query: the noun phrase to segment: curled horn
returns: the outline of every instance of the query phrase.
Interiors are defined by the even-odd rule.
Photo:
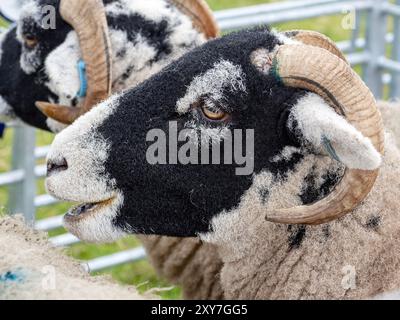
[[[72,26],[78,35],[82,56],[86,64],[88,86],[87,95],[83,103],[76,107],[70,107],[44,102],[36,102],[36,106],[47,116],[65,124],[70,124],[80,116],[88,111],[95,105],[106,98],[111,94],[112,68],[112,59],[110,42],[108,28],[104,6],[102,0],[61,0],[60,5],[60,13],[63,19]]]
[[[292,39],[300,42],[306,45],[310,45],[318,47],[326,50],[330,52],[338,57],[344,61],[347,62],[346,58],[339,48],[337,47],[336,43],[326,36],[320,33],[315,31],[305,30],[293,30],[285,32],[286,36]]]
[[[302,44],[296,45],[287,44],[279,47],[272,55],[274,70],[276,74],[286,86],[305,89],[320,95],[332,107],[365,136],[369,138],[378,152],[384,154],[384,137],[382,120],[373,95],[360,78],[345,61],[325,49],[315,46]],[[344,175],[333,191],[322,199],[310,205],[306,205],[285,209],[275,209],[267,213],[266,220],[273,222],[292,224],[321,224],[338,218],[352,211],[364,200],[371,190],[377,178],[379,169],[369,171],[363,170],[346,168]]]

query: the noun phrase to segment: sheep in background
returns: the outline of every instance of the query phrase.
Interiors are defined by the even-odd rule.
[[[213,22],[206,12],[200,17],[191,15],[190,4],[203,6],[203,10],[208,10],[203,1],[189,1],[189,10],[178,0],[171,1],[163,0],[138,1],[122,0],[104,0],[104,10],[101,1],[91,0],[87,3],[73,0],[29,0],[22,8],[20,18],[17,24],[1,36],[0,85],[0,113],[7,116],[16,116],[31,125],[47,130],[58,131],[66,127],[46,117],[35,107],[35,102],[45,101],[68,106],[79,106],[86,96],[86,102],[95,102],[106,97],[110,89],[114,92],[136,85],[188,50],[204,42],[207,36],[215,36],[217,31],[205,26],[200,22],[209,24]],[[45,25],[47,15],[46,6],[56,7],[55,29]],[[82,58],[86,64],[87,74],[87,96],[79,70],[79,64]],[[75,7],[76,11],[80,10],[79,16],[70,9]]]
[[[35,106],[35,101],[44,108],[55,107],[56,112],[51,115],[65,115],[74,111],[84,112],[96,102],[107,97],[111,92],[117,92],[136,85],[190,49],[203,43],[209,37],[215,37],[218,31],[212,16],[205,2],[201,0],[188,1],[172,0],[136,0],[104,0],[105,15],[100,1],[50,0],[29,0],[22,10],[21,16],[16,26],[0,36],[0,114],[4,117],[21,119],[27,123],[36,127],[57,132],[65,128],[65,124],[44,116]],[[165,239],[141,237],[150,259],[165,278],[183,286],[184,296],[188,298],[218,298],[223,295],[217,280],[220,268],[220,262],[216,251],[194,239],[182,239],[176,247],[177,239]],[[50,4],[56,8],[56,29],[45,29],[42,25],[42,20],[47,11],[41,9]],[[85,84],[81,62],[82,57],[86,64],[87,88]],[[158,250],[156,245],[159,241],[162,249]],[[60,104],[55,106],[42,101]],[[192,274],[189,270],[197,270]]]
[[[142,84],[100,104],[56,137],[48,157],[47,190],[56,197],[82,203],[68,212],[64,222],[70,231],[82,239],[108,241],[128,233],[173,236],[195,236],[217,247],[223,262],[221,282],[225,298],[292,298],[366,298],[399,289],[400,247],[398,209],[400,154],[390,134],[384,134],[381,117],[372,94],[341,57],[320,42],[303,44],[291,35],[277,34],[265,28],[235,33],[212,41],[185,55]],[[149,149],[157,136],[164,141],[160,132],[183,133],[179,139],[182,150],[207,150],[211,156],[213,143],[225,140],[234,129],[242,130],[245,152],[254,143],[254,151],[247,159],[253,174],[237,174],[237,164],[207,165],[191,159],[188,165],[162,155],[154,162],[148,158]],[[230,155],[233,150],[222,148],[220,160]],[[254,129],[254,139],[246,139],[246,129]]]
[[[45,235],[39,232],[28,229],[21,218],[0,216],[0,300],[28,299],[41,300],[53,299],[57,300],[68,299],[78,300],[95,299],[124,299],[131,300],[154,299],[155,297],[149,294],[140,295],[135,288],[118,285],[107,278],[99,276],[93,277],[88,275],[78,263],[67,257],[63,252],[52,247],[48,242]]]

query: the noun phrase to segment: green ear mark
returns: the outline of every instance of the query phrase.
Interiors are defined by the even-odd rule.
[[[272,64],[272,68],[271,66],[270,72],[276,80],[277,81],[282,84],[283,84],[283,82],[279,74],[279,67],[278,62],[276,58],[274,58]]]

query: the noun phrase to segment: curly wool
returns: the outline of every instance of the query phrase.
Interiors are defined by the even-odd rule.
[[[152,299],[156,297],[149,294],[140,295],[134,287],[123,287],[113,282],[107,277],[99,276],[93,277],[86,273],[78,262],[66,256],[63,252],[52,247],[48,242],[45,234],[30,229],[26,227],[21,217],[13,217],[5,216],[0,218],[0,299],[8,300],[13,299],[55,300],[70,299],[76,300],[95,299],[116,299],[133,300]]]
[[[336,221],[318,226],[289,226],[266,222],[264,218],[266,208],[261,204],[259,192],[255,188],[247,193],[242,206],[228,216],[215,220],[213,226],[218,236],[208,240],[217,245],[224,263],[221,275],[222,286],[227,299],[365,299],[392,292],[400,289],[400,280],[399,276],[400,260],[398,253],[400,249],[398,199],[400,164],[400,152],[391,136],[387,133],[386,152],[378,180],[365,202],[352,213]],[[310,155],[295,168],[288,178],[269,193],[268,207],[288,207],[298,204],[298,199],[282,195],[301,193],[302,183],[312,167],[321,168],[321,174],[338,165],[326,158]],[[268,176],[260,176],[257,186],[268,182]],[[234,218],[240,216],[240,221]]]
[[[150,263],[154,266],[158,273],[172,282],[182,286],[183,294],[183,298],[191,300],[219,300],[224,298],[224,294],[221,286],[220,277],[220,273],[222,266],[222,261],[219,256],[217,249],[211,244],[204,243],[195,238],[175,238],[155,236],[138,236],[142,242],[149,256]]]

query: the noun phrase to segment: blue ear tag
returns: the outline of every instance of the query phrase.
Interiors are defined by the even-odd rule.
[[[0,138],[3,138],[4,135],[5,125],[4,123],[0,123]]]
[[[80,88],[77,94],[77,97],[82,98],[86,96],[87,90],[87,86],[86,67],[85,63],[83,60],[79,60],[78,65],[78,70],[80,82]]]
[[[325,136],[323,136],[322,139],[322,141],[326,150],[331,157],[335,160],[339,162],[341,162],[329,139]]]

